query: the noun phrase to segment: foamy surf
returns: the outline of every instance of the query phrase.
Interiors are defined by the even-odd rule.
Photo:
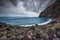
[[[49,18],[50,19],[46,22],[42,23],[38,23],[37,25],[43,26],[41,25],[46,25],[53,21],[53,20]],[[31,25],[19,25],[22,27],[29,27],[36,26],[36,24],[33,24]]]
[[[33,17],[22,17],[24,18],[16,17],[0,17],[0,22],[6,23],[11,25],[15,25],[19,26],[26,27],[36,26],[36,24],[39,25],[45,25],[53,21],[53,20],[49,18],[45,18]]]

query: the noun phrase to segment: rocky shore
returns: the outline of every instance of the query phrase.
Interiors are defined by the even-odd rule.
[[[23,27],[14,25],[10,25],[5,23],[0,22],[0,40],[60,40],[60,23],[55,23],[42,26],[37,25],[35,26],[27,27]]]

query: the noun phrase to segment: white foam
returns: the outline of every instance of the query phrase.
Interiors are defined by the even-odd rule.
[[[48,21],[37,25],[45,25],[51,22],[53,20],[51,19],[48,20]]]
[[[53,19],[49,19],[47,22],[39,23],[37,25],[45,25],[53,21],[51,20]],[[26,27],[31,27],[36,25],[36,24],[31,24],[33,25],[21,25],[19,26]]]

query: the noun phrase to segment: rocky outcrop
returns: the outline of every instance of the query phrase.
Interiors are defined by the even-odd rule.
[[[60,40],[60,24],[56,23],[58,24],[51,25],[49,24],[50,25],[39,26],[35,25],[37,26],[25,27],[13,25],[11,25],[4,23],[0,22],[0,40]]]
[[[39,17],[43,17],[52,18],[56,18],[60,17],[60,0],[57,0],[55,3],[48,7],[41,13],[40,13]]]

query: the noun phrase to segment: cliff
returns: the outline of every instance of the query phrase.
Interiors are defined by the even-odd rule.
[[[52,18],[56,18],[60,17],[60,0],[57,0],[55,3],[48,7],[41,13],[40,13],[39,17],[43,17]]]

